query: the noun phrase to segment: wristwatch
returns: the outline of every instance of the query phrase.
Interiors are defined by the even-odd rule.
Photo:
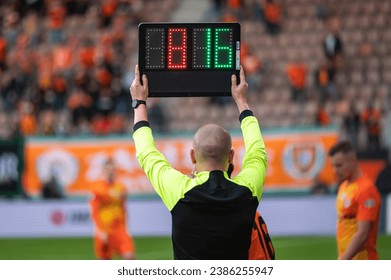
[[[135,109],[141,104],[142,104],[146,105],[146,101],[142,100],[134,99],[132,102],[132,108]]]

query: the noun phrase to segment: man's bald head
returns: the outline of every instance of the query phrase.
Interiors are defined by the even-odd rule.
[[[232,142],[231,137],[227,130],[220,126],[215,124],[208,124],[201,127],[196,133],[194,137],[193,146],[197,160],[197,161],[202,162],[208,162],[214,164],[222,164],[227,162],[232,146]]]

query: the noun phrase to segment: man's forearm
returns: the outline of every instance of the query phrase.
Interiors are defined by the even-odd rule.
[[[353,237],[346,250],[339,258],[341,260],[349,260],[353,258],[358,252],[360,252],[364,245],[367,238],[368,237],[363,234],[360,234],[358,231]]]
[[[244,101],[242,102],[237,102],[237,106],[240,114],[242,112],[245,110],[249,110],[249,106],[247,102],[248,101]]]
[[[135,109],[134,110],[134,124],[135,124],[141,121],[148,121],[147,110],[146,106],[142,104]]]

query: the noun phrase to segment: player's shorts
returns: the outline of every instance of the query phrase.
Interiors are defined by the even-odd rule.
[[[115,254],[122,256],[129,253],[133,254],[135,253],[133,240],[131,236],[124,230],[120,230],[109,234],[107,243],[103,242],[99,237],[95,236],[94,239],[94,247],[96,256],[100,259],[112,259]]]

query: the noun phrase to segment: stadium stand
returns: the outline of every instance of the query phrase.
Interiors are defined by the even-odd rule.
[[[181,4],[181,0],[145,1],[138,0],[64,1],[38,1],[8,0],[0,3],[0,122],[10,124],[0,130],[0,137],[7,138],[17,135],[63,135],[84,134],[105,135],[115,133],[128,133],[132,121],[128,91],[132,75],[129,65],[135,64],[137,51],[137,24],[143,21],[170,21],[176,8]],[[209,11],[205,16],[204,21],[239,20],[242,28],[242,39],[257,62],[250,60],[250,67],[256,65],[256,74],[252,80],[256,87],[251,90],[251,101],[265,127],[311,126],[317,124],[318,109],[321,103],[331,125],[340,125],[342,139],[347,135],[342,122],[353,105],[361,117],[370,103],[380,112],[379,127],[380,139],[384,138],[385,121],[390,111],[391,65],[391,36],[390,23],[391,2],[382,0],[366,1],[334,0],[330,1],[314,0],[284,0],[276,1],[280,6],[280,12],[278,32],[270,34],[264,22],[265,1],[243,0],[234,5],[229,1],[222,1],[218,9],[209,0]],[[210,100],[206,98],[161,99],[159,108],[165,116],[164,131],[194,130],[202,123],[214,121],[228,128],[237,128],[236,115],[229,99]],[[329,33],[335,30],[344,45],[339,60],[328,62],[332,69],[331,76],[314,74],[325,60],[324,43]],[[287,66],[299,62],[306,66],[304,103],[292,100]],[[367,128],[360,120],[358,148],[367,148]],[[320,98],[319,81],[323,83],[327,98]]]
[[[78,134],[89,134],[102,135],[127,132],[129,120],[129,84],[131,80],[130,65],[136,64],[137,42],[137,25],[142,21],[167,21],[179,2],[178,0],[151,1],[129,0],[76,1],[40,0],[35,1],[12,0],[0,2],[0,120],[9,124],[7,130],[2,129],[0,137],[11,138],[16,136],[43,135],[63,136]]]

